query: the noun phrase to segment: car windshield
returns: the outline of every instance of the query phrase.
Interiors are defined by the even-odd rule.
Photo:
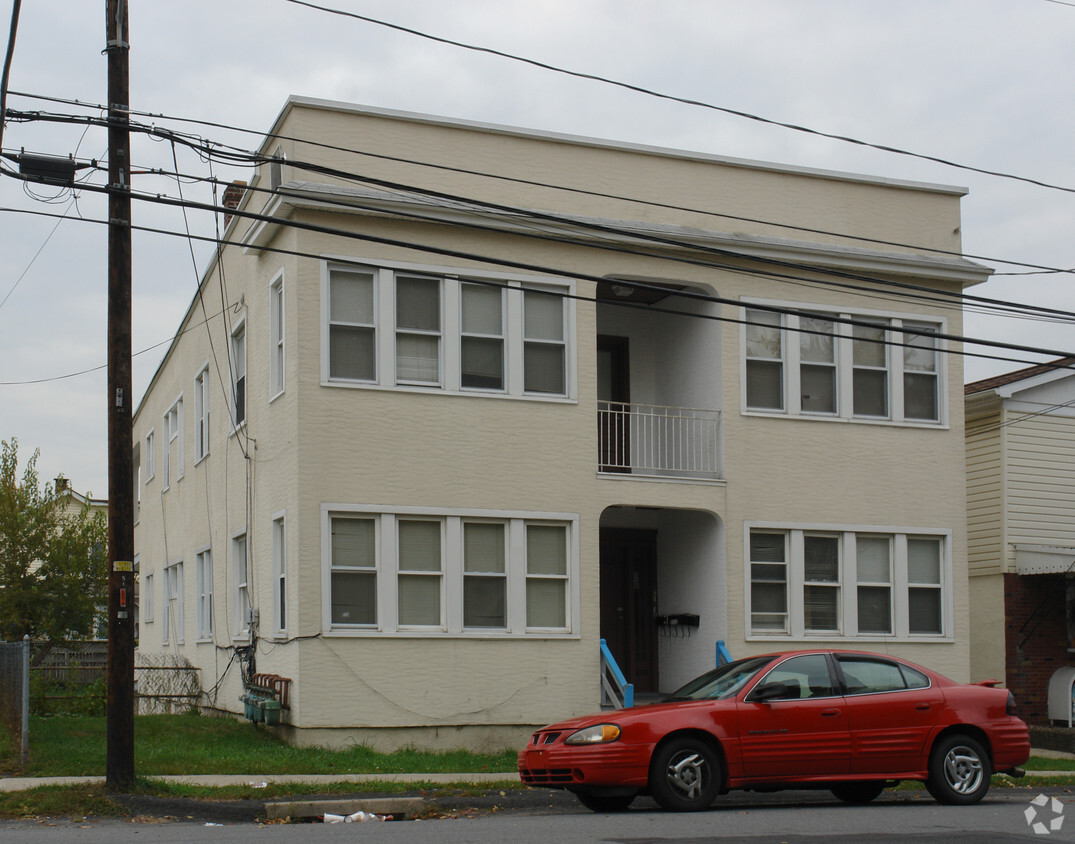
[[[772,656],[748,658],[719,666],[687,683],[664,699],[668,701],[689,700],[723,699],[735,696],[760,670],[772,662]]]

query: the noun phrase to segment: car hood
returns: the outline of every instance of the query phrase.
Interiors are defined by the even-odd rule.
[[[562,721],[543,727],[541,731],[573,731],[596,724],[613,723],[623,725],[639,719],[650,720],[659,719],[663,713],[682,710],[686,708],[707,707],[724,704],[734,706],[736,701],[691,700],[649,704],[620,709],[603,711]]]

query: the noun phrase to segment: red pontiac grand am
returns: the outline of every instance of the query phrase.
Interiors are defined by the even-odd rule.
[[[866,803],[900,780],[920,780],[940,803],[973,804],[986,795],[992,773],[1024,774],[1019,768],[1030,756],[1029,729],[1014,713],[1014,697],[992,681],[964,685],[906,661],[871,653],[814,650],[750,657],[720,666],[690,682],[660,702],[569,720],[540,729],[518,756],[519,776],[528,785],[570,790],[592,811],[624,811],[638,794],[649,794],[667,811],[705,810],[718,795],[732,789],[826,788],[845,802]]]

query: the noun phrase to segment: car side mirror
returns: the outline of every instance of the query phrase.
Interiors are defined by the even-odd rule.
[[[774,682],[764,683],[754,688],[747,698],[747,702],[765,702],[777,699],[788,697],[788,688],[786,684],[778,681]]]

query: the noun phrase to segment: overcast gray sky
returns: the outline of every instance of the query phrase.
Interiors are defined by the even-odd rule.
[[[265,132],[290,94],[731,156],[968,187],[963,209],[964,250],[1001,273],[1025,270],[1004,260],[1068,269],[1075,266],[1075,113],[1073,91],[1075,5],[1055,0],[464,0],[318,0],[326,5],[461,41],[780,121],[1064,186],[1068,191],[1043,188],[840,142],[566,76],[279,0],[130,0],[131,108]],[[106,230],[101,196],[40,187],[29,193],[17,179],[0,180],[0,439],[17,438],[23,460],[39,447],[42,479],[64,473],[78,490],[107,495],[106,338]],[[9,110],[86,114],[68,105],[24,96],[28,93],[98,104],[106,102],[105,0],[23,0],[10,83]],[[210,249],[175,237],[136,233],[134,244],[134,387],[139,399],[193,295]],[[2,150],[105,159],[106,139],[102,130],[38,122],[8,122]],[[1071,325],[968,313],[965,335],[1075,352]],[[1075,311],[1072,275],[999,275],[972,293]],[[137,136],[131,154],[136,169],[173,168],[170,146]],[[135,223],[178,232],[186,226],[180,211],[135,202]],[[160,123],[247,148],[257,147],[257,137],[206,127],[183,126],[161,118]],[[968,358],[967,381],[1025,365]],[[176,197],[176,182],[146,174],[135,186]],[[180,150],[180,171],[208,176],[207,164]],[[212,234],[212,218],[192,212],[187,219],[194,234]],[[209,188],[193,183],[182,188],[186,199],[210,201]],[[11,2],[0,3],[0,33],[6,32]],[[216,168],[215,175],[243,179],[243,171]],[[67,214],[64,221],[27,213]]]

